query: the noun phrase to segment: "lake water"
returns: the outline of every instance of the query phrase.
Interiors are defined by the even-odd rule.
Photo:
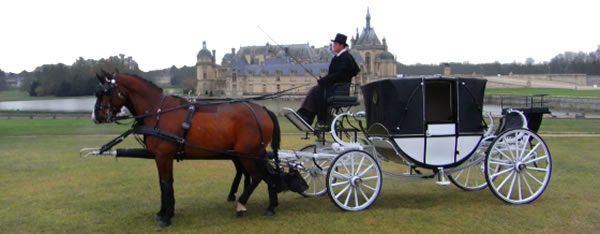
[[[87,98],[72,98],[66,99],[44,100],[20,101],[12,101],[0,102],[0,110],[38,111],[63,112],[91,112],[96,101],[96,97],[89,97]],[[296,109],[300,106],[301,102],[300,100],[277,99],[275,100],[268,100],[257,102],[276,112],[280,112],[283,107],[289,107]],[[500,106],[496,105],[485,105],[483,112],[490,112],[494,114],[499,114],[501,110]],[[556,110],[552,109],[553,114],[563,114],[567,111]],[[357,111],[365,109],[361,106],[353,108],[353,111]]]

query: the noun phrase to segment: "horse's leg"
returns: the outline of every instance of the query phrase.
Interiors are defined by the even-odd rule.
[[[264,181],[267,183],[269,198],[269,205],[265,211],[264,214],[266,216],[273,216],[275,213],[274,209],[278,206],[278,199],[276,186],[270,179]]]
[[[161,193],[161,207],[159,212],[157,213],[156,218],[160,227],[165,227],[171,224],[170,218],[174,216],[174,209],[175,201],[174,196],[173,181],[173,176],[172,172],[173,168],[173,162],[172,158],[168,157],[162,157],[158,154],[155,160],[158,169],[159,175],[159,182]]]
[[[263,178],[267,185],[269,197],[269,205],[263,214],[266,216],[271,216],[275,214],[274,210],[277,205],[278,207],[278,201],[276,184],[274,183],[273,178],[270,177],[265,164],[259,161],[254,161],[251,168],[246,167],[251,174],[252,172],[252,183],[244,189],[243,193],[240,197],[238,201],[238,205],[236,210],[239,217],[246,212],[245,204],[254,190]],[[244,165],[248,167],[248,164]]]
[[[263,178],[260,178],[252,177],[251,182],[248,186],[245,187],[242,194],[238,200],[236,211],[237,216],[243,216],[247,210],[245,206],[250,196],[262,179]]]
[[[246,172],[238,159],[232,159],[233,162],[236,170],[236,174],[232,183],[231,187],[230,192],[227,198],[227,201],[235,201],[235,192],[236,194],[240,183],[240,182],[242,175],[242,173],[245,177],[244,183],[244,187],[248,186],[249,182],[249,178]]]

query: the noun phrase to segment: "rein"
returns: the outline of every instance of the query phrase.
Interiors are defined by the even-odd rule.
[[[186,108],[193,105],[202,105],[223,104],[227,104],[241,102],[254,101],[274,99],[279,97],[285,93],[289,92],[296,89],[310,85],[311,84],[306,84],[298,86],[292,88],[277,92],[254,97],[233,99],[219,100],[201,100],[189,101],[188,103],[165,109],[160,109],[162,102],[166,96],[162,93],[161,96],[152,106],[152,107],[145,111],[144,114],[134,116],[130,115],[126,116],[118,116],[114,117],[114,121],[133,119],[137,121],[148,117],[161,115],[159,113],[169,112],[181,109]],[[155,112],[149,112],[153,109],[158,105],[159,109]]]

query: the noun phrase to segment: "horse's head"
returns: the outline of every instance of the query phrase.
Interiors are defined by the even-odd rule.
[[[110,123],[114,121],[116,116],[121,110],[126,103],[127,97],[123,91],[119,87],[116,81],[117,77],[117,73],[110,74],[102,70],[103,75],[96,75],[100,82],[95,94],[97,99],[94,109],[92,113],[92,119],[96,124],[105,123]]]

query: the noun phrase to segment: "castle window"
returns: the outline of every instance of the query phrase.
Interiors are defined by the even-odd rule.
[[[205,72],[203,72],[203,79],[207,79],[207,73]]]
[[[371,74],[371,55],[368,51],[365,55],[365,63],[367,67],[367,73]]]
[[[277,84],[277,92],[281,91],[281,88],[279,84]]]

